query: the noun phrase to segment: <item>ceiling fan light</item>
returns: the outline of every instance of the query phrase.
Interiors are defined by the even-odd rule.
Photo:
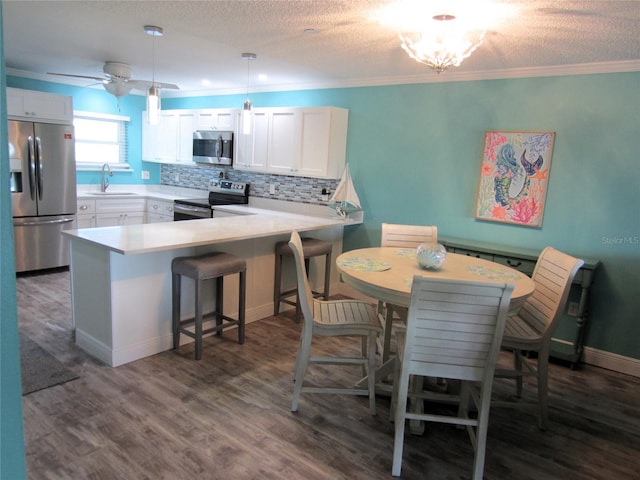
[[[149,124],[154,125],[159,125],[159,113],[161,109],[159,93],[159,89],[155,86],[151,86],[147,92],[147,110],[148,120]]]
[[[114,96],[119,99],[121,97],[129,94],[133,87],[125,82],[118,81],[114,81],[102,83],[106,91]]]

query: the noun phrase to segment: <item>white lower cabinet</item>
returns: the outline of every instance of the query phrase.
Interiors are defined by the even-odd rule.
[[[75,228],[91,228],[96,227],[95,200],[78,200],[77,205],[77,210],[76,223]]]
[[[169,222],[173,221],[173,201],[163,201],[151,199],[146,199],[146,223],[152,223]]]
[[[96,226],[98,227],[143,224],[145,221],[145,214],[146,200],[142,198],[140,199],[104,199],[96,200]]]

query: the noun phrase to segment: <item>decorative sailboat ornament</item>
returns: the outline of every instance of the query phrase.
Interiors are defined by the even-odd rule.
[[[333,209],[341,218],[345,218],[350,213],[362,210],[359,199],[353,184],[349,171],[348,165],[346,164],[344,174],[328,204],[329,208]]]

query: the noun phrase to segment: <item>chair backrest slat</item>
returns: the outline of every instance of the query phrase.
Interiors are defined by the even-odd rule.
[[[416,276],[413,280],[411,299],[408,316],[403,367],[408,369],[408,374],[476,381],[486,380],[492,377],[502,337],[513,285],[433,279]]]
[[[416,248],[423,243],[437,243],[437,226],[427,226],[407,225],[382,223],[381,244],[382,247],[391,247]]]
[[[573,280],[577,272],[584,262],[550,247],[546,247],[541,254],[536,264],[532,278],[536,285],[535,291],[525,302],[518,314],[522,318],[536,331],[546,337],[551,337],[563,312]]]

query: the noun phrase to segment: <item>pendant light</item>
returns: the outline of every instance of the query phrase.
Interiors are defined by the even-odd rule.
[[[158,87],[155,83],[155,37],[159,37],[163,35],[163,28],[151,25],[146,25],[144,28],[144,32],[153,37],[152,56],[152,84],[147,91],[147,106],[148,120],[149,124],[155,125],[159,125],[159,114],[161,107]]]
[[[242,133],[248,136],[251,132],[252,116],[252,104],[249,98],[250,65],[250,61],[256,59],[256,54],[252,53],[242,53],[241,57],[247,61],[247,82],[246,99],[244,103],[241,117],[242,123]]]

